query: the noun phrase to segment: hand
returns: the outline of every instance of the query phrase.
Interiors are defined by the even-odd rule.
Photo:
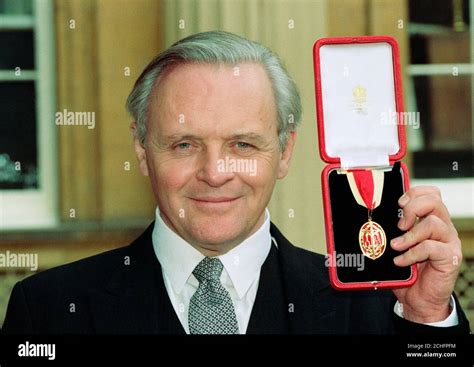
[[[440,321],[446,319],[450,313],[449,303],[459,271],[462,260],[461,243],[456,230],[452,223],[447,209],[442,201],[439,189],[432,186],[418,186],[410,189],[400,198],[398,203],[403,210],[403,216],[398,224],[399,229],[407,231],[404,235],[396,238],[391,241],[392,248],[398,251],[409,250],[393,259],[397,266],[405,267],[417,263],[418,273],[418,278],[415,284],[411,287],[394,290],[394,294],[403,306],[404,318],[413,322],[426,323]],[[415,223],[418,216],[419,222]]]

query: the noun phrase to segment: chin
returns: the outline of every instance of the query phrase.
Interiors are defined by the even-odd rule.
[[[222,220],[223,218],[220,219],[215,219],[211,221],[207,220],[202,221],[196,221],[191,224],[192,228],[191,232],[193,236],[199,243],[213,246],[214,245],[219,245],[232,242],[241,237],[245,230],[242,221],[234,221]]]

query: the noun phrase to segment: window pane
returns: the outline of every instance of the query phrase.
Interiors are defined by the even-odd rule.
[[[471,75],[433,75],[414,78],[415,93],[417,108],[420,114],[420,131],[418,131],[421,148],[414,156],[415,177],[419,178],[440,177],[472,177],[472,110]]]
[[[5,14],[24,15],[28,15],[32,14],[32,0],[0,0],[0,14]]]
[[[32,31],[2,31],[0,34],[0,69],[14,69],[15,67],[19,67],[23,70],[30,70],[34,69],[34,58],[33,35]]]
[[[412,0],[407,2],[409,7],[410,18],[412,22],[436,25],[451,27],[457,27],[459,23],[469,24],[469,0]]]
[[[35,89],[34,82],[4,82],[0,84],[0,189],[11,189],[34,188],[38,187],[37,147],[35,101]]]
[[[442,32],[428,35],[424,34],[415,34],[410,38],[411,46],[411,64],[418,64],[465,63],[470,63],[470,35],[468,31],[463,32]]]

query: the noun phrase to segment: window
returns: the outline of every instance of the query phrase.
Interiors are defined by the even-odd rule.
[[[474,217],[473,192],[474,185],[472,153],[473,149],[472,132],[472,125],[474,121],[473,108],[473,66],[474,56],[472,30],[471,26],[473,17],[472,0],[422,0],[409,2],[410,20],[409,28],[411,61],[408,70],[409,79],[408,88],[408,111],[417,111],[419,123],[408,128],[410,148],[413,153],[413,185],[427,184],[439,186],[452,217]]]
[[[54,226],[57,222],[57,211],[56,142],[54,118],[55,102],[55,80],[53,23],[54,24],[52,0],[0,0],[0,227],[4,229],[42,227]]]

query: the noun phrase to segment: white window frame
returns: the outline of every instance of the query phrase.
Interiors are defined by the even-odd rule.
[[[411,185],[428,185],[437,186],[441,191],[443,200],[447,207],[452,218],[474,218],[474,177],[464,178],[420,179],[415,179],[411,180]],[[408,65],[409,85],[409,94],[411,94],[410,107],[415,107],[413,86],[411,78],[422,75],[451,75],[454,66],[458,67],[459,75],[471,75],[471,96],[474,96],[474,37],[473,33],[474,21],[474,1],[470,0],[469,6],[470,10],[470,64],[442,64]],[[413,135],[411,140],[416,146],[418,142],[417,137],[411,128],[407,131]],[[471,108],[471,116],[472,126],[474,126],[474,110]]]
[[[15,76],[14,70],[0,70],[0,81],[35,81],[36,97],[37,150],[38,157],[39,187],[35,189],[0,190],[0,229],[4,230],[28,228],[50,228],[59,224],[58,203],[57,155],[56,132],[54,120],[56,105],[56,93],[54,38],[54,8],[51,0],[33,0],[33,15],[0,15],[0,24],[1,28],[16,29],[33,29],[34,43],[35,70],[22,70],[21,76]]]

